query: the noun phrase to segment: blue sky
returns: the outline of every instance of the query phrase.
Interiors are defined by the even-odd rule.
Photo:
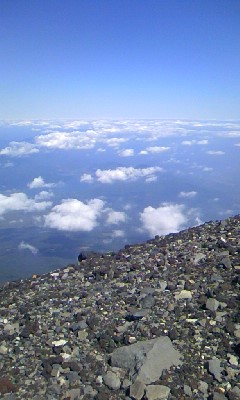
[[[220,0],[166,0],[85,0],[21,0],[15,1],[1,0],[0,5],[0,119],[106,118],[162,118],[239,119],[240,88],[240,2],[233,0],[224,1]]]

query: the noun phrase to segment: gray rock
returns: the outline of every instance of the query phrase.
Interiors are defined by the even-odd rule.
[[[85,320],[81,321],[78,323],[78,325],[79,329],[83,329],[81,330],[88,328],[88,326]]]
[[[185,299],[190,299],[192,298],[192,294],[191,291],[186,290],[182,290],[181,292],[176,294],[175,297],[176,300]]]
[[[240,329],[236,329],[234,332],[234,336],[238,339],[240,339]]]
[[[160,280],[158,284],[160,290],[163,291],[165,290],[167,286],[167,282],[166,281],[162,281]]]
[[[231,269],[232,267],[232,266],[229,256],[226,256],[222,258],[220,262],[226,267],[224,268]]]
[[[168,369],[172,366],[177,366],[182,364],[180,360],[181,354],[176,350],[174,348],[171,341],[167,336],[163,336],[156,339],[153,339],[136,343],[132,345],[116,349],[112,354],[111,361],[112,366],[115,366],[126,369],[129,371],[131,377],[136,378],[146,384],[154,383],[161,375],[163,370]]]
[[[140,303],[142,307],[142,308],[146,309],[147,308],[152,308],[154,306],[155,302],[155,301],[154,297],[150,294],[149,294],[143,298],[140,302]]]
[[[240,400],[240,388],[237,386],[233,387],[228,393],[228,396],[229,400]]]
[[[192,391],[190,386],[185,384],[184,385],[184,392],[187,396],[192,397]]]
[[[143,318],[149,314],[150,310],[148,309],[138,309],[134,310],[130,313],[127,315],[126,320],[128,321],[132,321],[139,320]]]
[[[134,384],[130,386],[130,394],[131,398],[136,399],[134,400],[139,400],[143,397],[145,392],[146,386],[142,381],[140,381],[137,379],[134,383]]]
[[[4,395],[4,398],[2,399],[7,400],[17,400],[17,396],[15,394],[11,393],[12,394],[8,394]],[[42,398],[41,400],[43,400]]]
[[[227,398],[223,393],[215,392],[213,394],[213,400],[227,400]]]
[[[199,381],[198,388],[201,393],[206,394],[208,391],[208,383],[203,381]]]
[[[121,382],[119,378],[116,374],[111,371],[108,371],[106,375],[103,376],[103,380],[106,386],[110,389],[114,390],[118,390],[120,388],[121,384]]]
[[[123,380],[122,384],[122,388],[126,390],[129,386],[130,388],[130,386],[132,382],[128,379],[127,378]]]
[[[167,386],[161,385],[148,385],[146,389],[146,398],[149,400],[167,400],[169,396],[170,392],[170,390]]]
[[[199,264],[198,263],[206,258],[205,254],[201,253],[198,253],[194,256],[193,263],[195,265]]]
[[[8,349],[3,343],[0,347],[0,354],[2,355],[6,355],[8,353]]]
[[[69,389],[67,392],[65,397],[68,398],[70,399],[68,400],[80,400],[81,398],[81,390],[77,388],[72,388],[74,389]]]
[[[88,396],[87,395],[94,397],[95,395],[96,397],[97,392],[91,385],[88,385],[84,387],[84,395]]]
[[[86,340],[88,336],[88,332],[83,330],[79,330],[81,331],[78,331],[78,337],[80,341],[84,341]]]
[[[214,282],[224,282],[224,280],[221,275],[217,274],[212,274],[211,277],[211,281]]]
[[[213,298],[209,298],[206,303],[206,308],[211,311],[216,311],[218,309],[220,302]]]
[[[218,359],[218,358],[214,358],[208,362],[208,369],[209,371],[218,382],[221,382],[222,380],[221,373],[223,369],[220,364],[221,364],[221,360]]]

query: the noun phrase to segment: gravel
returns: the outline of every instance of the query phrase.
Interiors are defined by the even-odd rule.
[[[8,282],[0,287],[0,399],[58,400],[145,399],[219,399],[240,400],[240,215],[223,221],[210,221],[200,226],[188,229],[176,234],[158,236],[144,243],[129,245],[115,253],[98,254],[90,253],[76,265],[72,264],[44,275],[33,275],[31,279]]]

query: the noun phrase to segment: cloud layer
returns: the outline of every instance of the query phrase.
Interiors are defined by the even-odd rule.
[[[171,147],[155,146],[152,146],[148,147],[144,150],[140,151],[140,153],[138,154],[145,155],[150,153],[154,154],[161,153],[169,150],[170,148]]]
[[[104,206],[104,202],[100,199],[95,198],[88,201],[89,202],[84,203],[76,199],[68,199],[62,200],[61,204],[57,205],[52,208],[51,212],[44,216],[44,223],[45,227],[54,228],[63,231],[90,231],[96,227],[98,223],[98,219],[100,216]]]
[[[181,204],[162,203],[159,207],[155,208],[151,206],[146,207],[140,214],[140,220],[142,224],[142,228],[148,232],[150,236],[161,235],[166,235],[170,233],[174,233],[186,228],[187,226],[194,225],[198,225],[202,222],[199,216],[199,211],[194,208],[187,209],[185,205]]]
[[[110,210],[108,214],[107,220],[107,224],[117,224],[121,223],[126,222],[127,218],[126,213],[124,212],[122,212]]]
[[[42,177],[40,176],[35,178],[34,178],[32,182],[28,183],[28,187],[31,189],[46,188],[51,188],[57,185],[53,183],[46,183]]]
[[[28,198],[26,194],[21,192],[19,193],[14,193],[8,196],[1,194],[0,195],[0,216],[12,211],[16,211],[33,212],[35,211],[40,212],[51,206],[53,204],[49,201],[38,201],[38,200],[34,198],[35,199]]]
[[[32,252],[32,254],[36,255],[38,252],[39,251],[35,246],[31,245],[30,244],[23,241],[18,245],[18,249],[21,250],[30,250],[28,251]]]
[[[184,198],[192,198],[196,196],[197,194],[197,192],[196,191],[192,191],[186,192],[182,191],[179,193],[179,197]]]
[[[157,173],[162,171],[162,168],[155,166],[156,167],[141,168],[143,169],[131,167],[119,167],[116,169],[103,170],[99,169],[96,172],[96,176],[98,181],[102,183],[108,183],[106,184],[112,183],[115,181],[132,181],[143,177],[148,178],[153,176]]]
[[[16,142],[14,141],[9,143],[9,144],[10,145],[5,148],[0,150],[0,155],[3,155],[13,157],[19,157],[30,154],[37,153],[39,152],[39,149],[33,144],[26,142]]]

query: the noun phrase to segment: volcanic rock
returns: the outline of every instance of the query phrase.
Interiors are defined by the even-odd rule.
[[[90,253],[76,265],[72,264],[40,276],[35,274],[29,279],[4,283],[0,288],[0,399],[9,400],[91,400],[139,400],[220,399],[239,400],[240,352],[240,216],[236,216],[222,221],[211,221],[175,234],[160,236],[141,244],[129,245],[115,253],[98,254]]]

